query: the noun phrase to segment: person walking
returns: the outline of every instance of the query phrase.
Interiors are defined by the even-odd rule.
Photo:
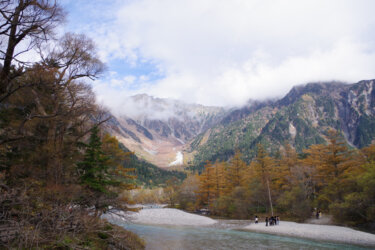
[[[266,226],[268,226],[269,219],[268,218],[268,217],[265,218]]]
[[[255,215],[255,219],[253,220],[255,220],[255,224],[258,224],[258,217],[259,216]]]

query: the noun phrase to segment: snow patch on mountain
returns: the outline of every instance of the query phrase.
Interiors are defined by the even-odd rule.
[[[183,155],[181,151],[178,151],[176,155],[175,161],[172,162],[168,165],[171,166],[182,165],[183,163]]]

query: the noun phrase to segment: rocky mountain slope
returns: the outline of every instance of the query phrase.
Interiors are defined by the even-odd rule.
[[[150,162],[160,167],[168,167],[182,165],[185,161],[182,153],[185,144],[220,121],[225,113],[224,108],[211,107],[195,104],[189,104],[174,100],[157,98],[143,94],[131,97],[125,102],[123,114],[114,116],[107,124],[107,129],[110,133],[115,135],[126,147],[135,152],[137,156]]]
[[[271,153],[276,151],[286,143],[291,144],[300,152],[311,144],[324,143],[328,128],[333,128],[341,131],[350,145],[360,148],[369,144],[375,139],[375,92],[374,79],[353,84],[346,84],[337,82],[323,83],[311,83],[295,87],[283,98],[277,101],[259,102],[233,111],[226,116],[217,124],[198,136],[190,143],[190,147],[186,153],[192,155],[190,163],[195,166],[203,165],[206,160],[228,160],[233,154],[236,149],[240,150],[246,159],[250,160],[255,154],[257,143],[263,143]]]

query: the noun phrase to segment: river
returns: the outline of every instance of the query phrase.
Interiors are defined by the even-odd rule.
[[[219,220],[219,223],[211,226],[196,227],[188,226],[171,226],[149,225],[137,224],[121,221],[123,220],[111,220],[111,222],[123,227],[137,234],[146,241],[146,249],[151,250],[162,250],[166,249],[177,250],[197,250],[201,249],[208,250],[229,249],[233,250],[242,249],[329,249],[369,249],[356,246],[315,241],[297,238],[272,235],[236,230],[248,222],[244,221],[226,220]]]

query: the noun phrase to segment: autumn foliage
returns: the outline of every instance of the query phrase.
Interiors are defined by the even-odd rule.
[[[111,246],[118,248],[142,248],[142,242],[135,240],[133,247],[128,244],[135,236],[109,224],[100,219],[101,214],[111,207],[121,206],[117,195],[120,191],[131,188],[129,170],[124,167],[128,157],[119,147],[119,142],[114,138],[104,134],[99,127],[109,119],[108,113],[96,104],[95,97],[86,79],[96,79],[105,68],[102,62],[98,59],[93,42],[83,35],[69,33],[59,37],[55,36],[54,30],[64,19],[63,11],[55,1],[43,0],[12,1],[0,1],[0,39],[0,173],[0,248],[28,249],[45,248],[73,249],[86,248],[102,249]],[[33,49],[38,55],[33,62],[22,61],[20,55]]]
[[[238,151],[230,162],[208,162],[198,177],[196,204],[198,208],[207,208],[213,214],[238,218],[251,218],[256,214],[282,214],[295,220],[303,220],[310,217],[315,209],[319,209],[334,216],[335,221],[352,225],[361,225],[365,227],[370,227],[375,215],[374,182],[374,156],[375,144],[360,150],[350,149],[341,134],[334,130],[327,130],[327,144],[312,145],[301,154],[297,153],[291,145],[285,144],[275,156],[270,156],[265,147],[259,143],[256,157],[247,165],[242,159],[241,155]]]

